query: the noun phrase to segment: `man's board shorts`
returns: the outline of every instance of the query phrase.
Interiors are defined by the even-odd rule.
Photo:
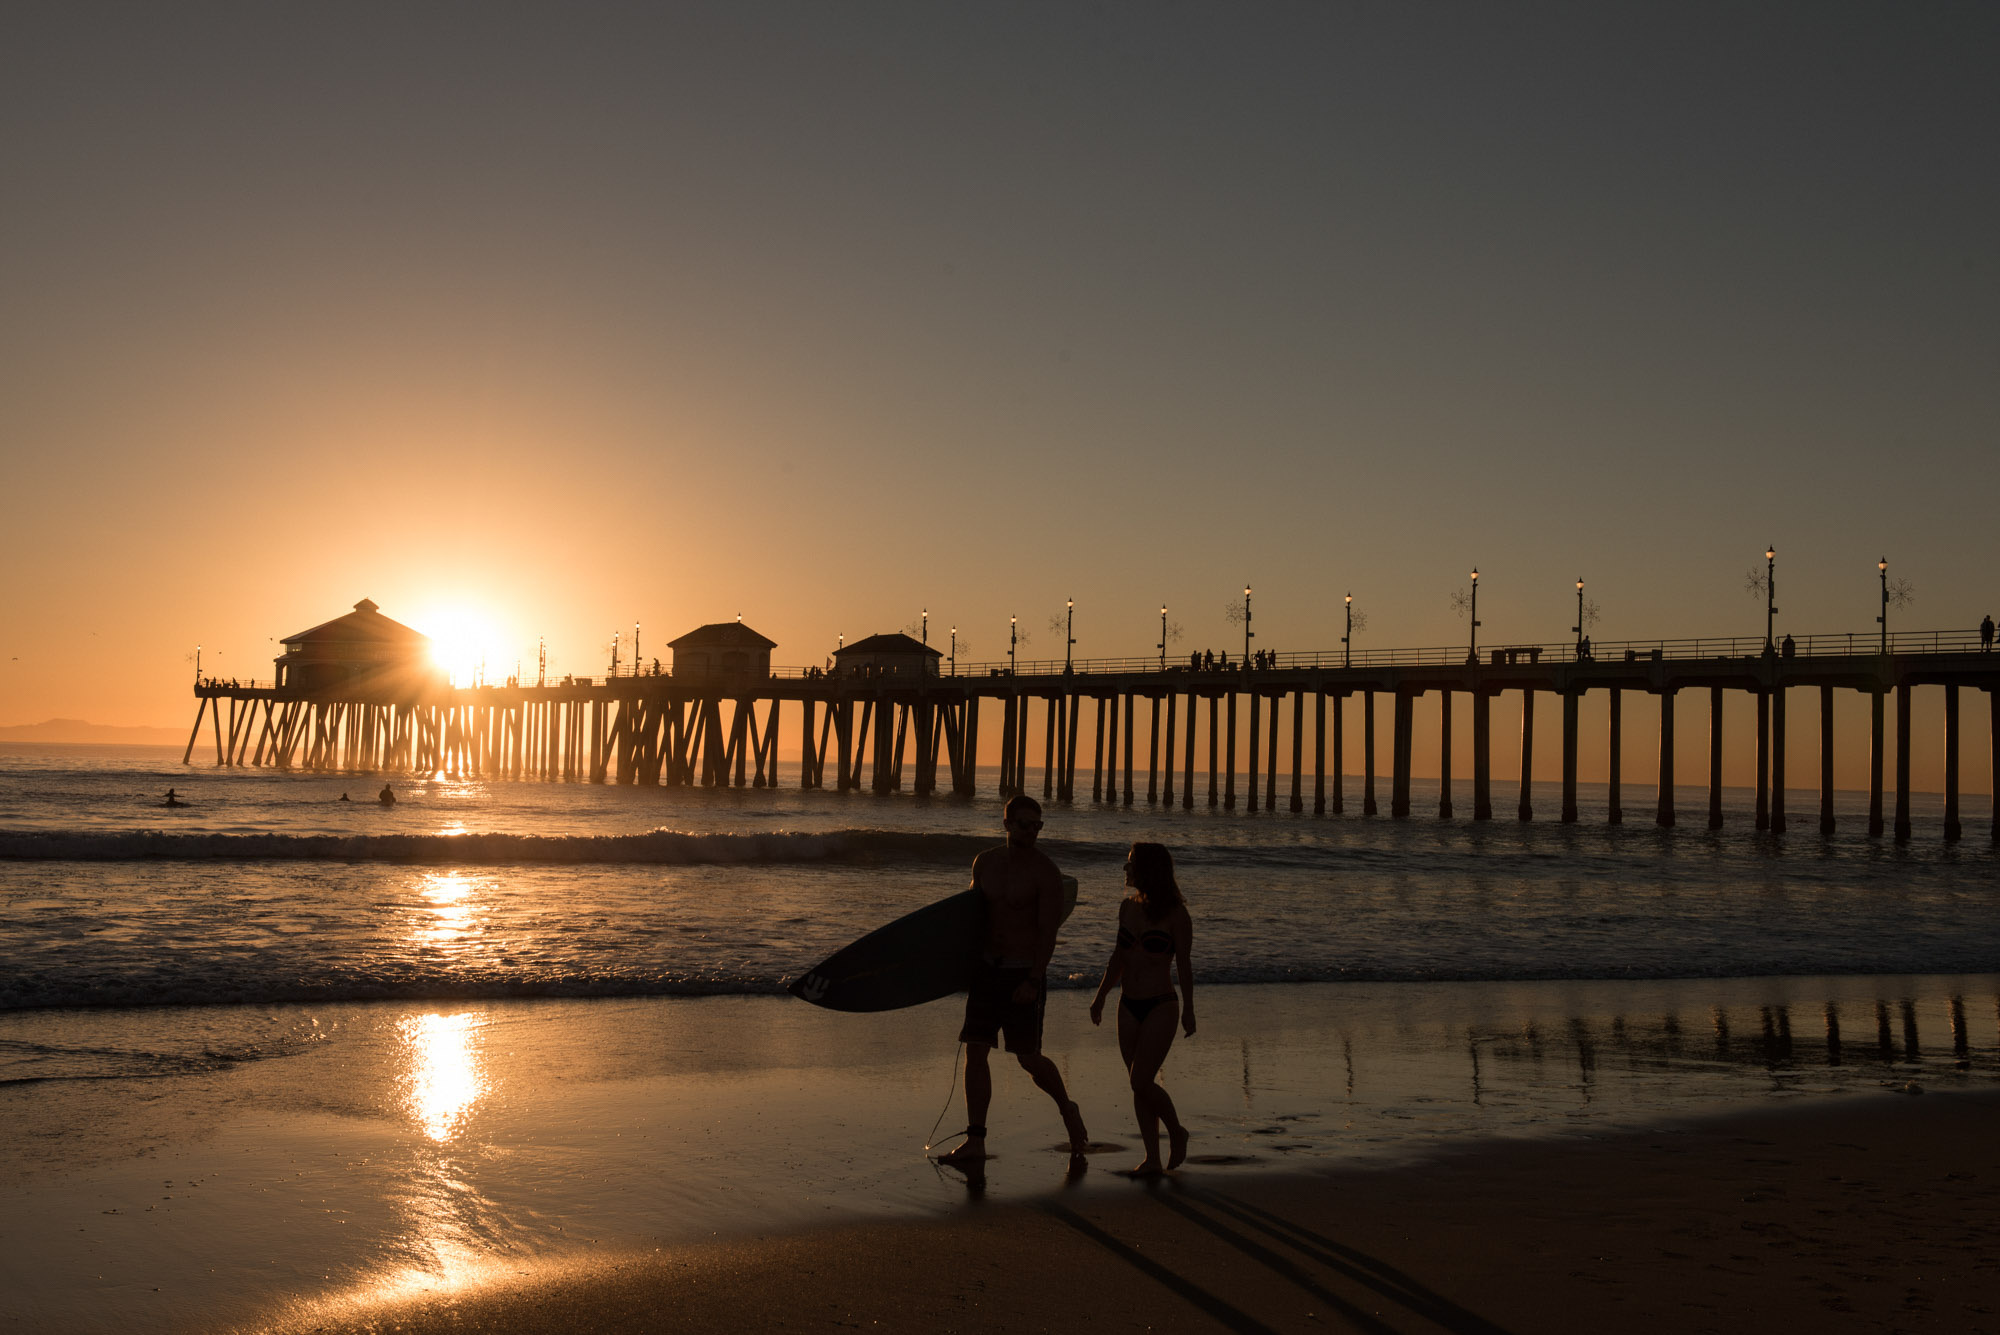
[[[1038,987],[1034,999],[1025,1003],[1012,1000],[1020,984],[1031,979],[1031,967],[983,959],[975,968],[968,990],[964,1022],[958,1041],[1000,1047],[1003,1034],[1005,1051],[1017,1054],[1037,1054],[1041,1048],[1046,989]]]

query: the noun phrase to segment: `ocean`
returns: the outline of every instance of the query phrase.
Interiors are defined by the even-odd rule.
[[[791,789],[683,789],[450,780],[396,781],[397,805],[375,803],[380,778],[182,768],[169,748],[6,746],[0,754],[0,1009],[428,999],[776,993],[814,962],[874,926],[963,886],[972,856],[999,839],[993,775],[974,802]],[[1781,838],[1753,831],[1747,792],[1730,791],[1722,831],[1705,828],[1705,792],[1680,793],[1681,825],[1664,831],[1650,822],[1651,790],[1627,783],[1625,825],[1603,824],[1603,791],[1584,788],[1580,824],[1361,817],[1358,779],[1349,776],[1347,815],[1049,804],[1043,847],[1082,889],[1051,970],[1059,985],[1092,986],[1109,944],[1125,849],[1139,839],[1168,845],[1197,925],[1196,967],[1203,984],[1691,978],[1988,972],[2000,968],[1996,862],[1986,798],[1966,801],[1966,841],[1942,843],[1937,797],[1914,795],[1917,837],[1905,845],[1865,836],[1865,794],[1842,794],[1837,835],[1822,839],[1810,815]],[[1417,782],[1415,810],[1435,811],[1436,789]],[[190,805],[170,811],[159,804],[169,785]],[[1555,812],[1553,785],[1536,806]],[[1790,810],[1817,811],[1803,792]]]
[[[997,1069],[988,1169],[974,1184],[927,1162],[924,1148],[962,1124],[951,1002],[880,1015],[834,1015],[783,996],[784,984],[856,935],[963,886],[972,856],[998,840],[998,799],[965,802],[822,792],[395,780],[396,806],[374,803],[381,778],[184,769],[169,748],[0,746],[0,1119],[0,1321],[50,1331],[263,1329],[280,1313],[436,1291],[577,1260],[868,1217],[942,1217],[992,1199],[1124,1190],[1137,1142],[1111,1030],[1090,1025],[1085,1004],[1111,942],[1125,848],[1144,838],[1170,847],[1194,919],[1200,1030],[1176,1042],[1163,1076],[1196,1140],[1185,1174],[1217,1175],[1401,1164],[1487,1141],[1599,1136],[1773,1103],[1988,1089],[2000,1075],[2000,893],[1984,798],[1966,803],[1967,841],[1945,846],[1936,798],[1912,802],[1919,837],[1904,845],[1865,837],[1865,794],[1842,795],[1837,835],[1754,833],[1746,793],[1729,793],[1724,829],[1603,824],[1602,790],[1584,790],[1582,823],[1366,818],[1353,775],[1343,816],[1048,804],[1044,847],[1081,887],[1058,948],[1044,1045],[1091,1121],[1095,1172],[1073,1173],[1051,1105],[1008,1063]],[[1626,785],[1627,818],[1651,809],[1650,789]]]

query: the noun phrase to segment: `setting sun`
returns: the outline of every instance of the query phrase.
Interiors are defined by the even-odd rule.
[[[470,686],[483,671],[488,678],[503,678],[513,671],[516,652],[504,643],[495,620],[478,608],[462,604],[446,604],[412,618],[413,626],[431,638],[431,659],[450,676],[453,685]]]

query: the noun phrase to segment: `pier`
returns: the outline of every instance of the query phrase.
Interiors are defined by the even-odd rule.
[[[1561,715],[1559,822],[1576,822],[1580,700],[1597,691],[1609,698],[1606,733],[1588,740],[1608,758],[1608,821],[1622,823],[1623,696],[1649,694],[1660,702],[1655,822],[1668,827],[1693,814],[1721,828],[1724,725],[1755,728],[1755,828],[1781,833],[1807,819],[1822,834],[1834,832],[1834,693],[1859,692],[1869,702],[1868,834],[1909,840],[1912,692],[1941,690],[1945,710],[1943,839],[1961,839],[1959,725],[1962,691],[1987,694],[1994,788],[2000,791],[2000,656],[1985,650],[1976,631],[1788,637],[1781,652],[1760,639],[1652,641],[1596,645],[1510,645],[1472,656],[1461,648],[1264,655],[1261,667],[1214,669],[1152,658],[825,671],[777,668],[727,676],[665,672],[385,693],[323,685],[198,681],[198,711],[183,760],[190,764],[207,725],[217,766],[597,783],[824,788],[971,797],[977,793],[981,709],[999,713],[998,790],[1075,803],[1084,765],[1092,802],[1344,813],[1348,701],[1361,702],[1362,814],[1378,814],[1374,696],[1389,697],[1388,817],[1410,819],[1414,720],[1420,707],[1436,710],[1441,732],[1441,819],[1453,819],[1451,742],[1456,697],[1467,697],[1472,734],[1472,820],[1493,820],[1492,727],[1520,725],[1517,819],[1533,820],[1534,716],[1540,695]],[[1800,702],[1819,735],[1818,812],[1786,810],[1787,729]],[[1691,704],[1708,737],[1706,811],[1676,810],[1675,731]],[[1029,766],[1029,738],[1040,735],[1039,774]],[[1290,747],[1281,747],[1281,721],[1290,719]]]

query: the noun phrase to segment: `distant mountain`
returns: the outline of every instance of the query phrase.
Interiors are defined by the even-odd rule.
[[[176,745],[185,741],[185,734],[177,735],[174,729],[143,726],[123,726],[103,725],[70,719],[53,719],[35,724],[0,726],[0,742],[92,743],[130,745]]]

